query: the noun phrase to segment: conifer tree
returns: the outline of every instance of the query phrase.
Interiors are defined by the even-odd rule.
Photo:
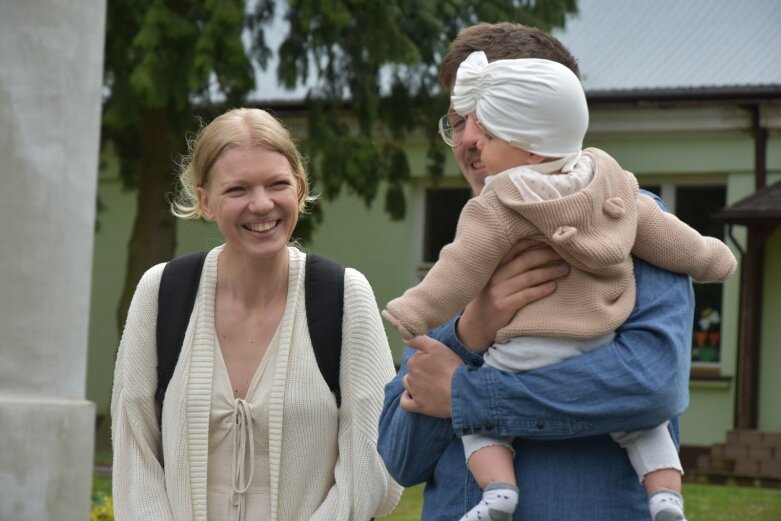
[[[448,101],[437,81],[437,69],[449,43],[463,27],[477,22],[509,20],[546,29],[563,25],[565,15],[576,10],[576,0],[212,0],[112,0],[108,2],[105,56],[105,94],[102,132],[104,153],[115,156],[124,185],[137,191],[137,211],[129,244],[124,290],[117,310],[118,328],[122,328],[132,294],[143,272],[154,264],[171,259],[176,247],[176,227],[168,202],[174,189],[177,158],[184,152],[185,134],[197,128],[196,114],[207,119],[229,107],[254,104],[259,101],[247,98],[256,89],[254,68],[267,69],[272,53],[277,53],[277,78],[284,87],[306,86],[307,137],[301,143],[313,181],[321,195],[332,200],[346,187],[370,205],[384,186],[384,208],[392,219],[404,218],[405,208],[403,186],[411,174],[403,143],[412,131],[423,131],[429,141],[429,174],[441,175],[445,150],[436,141],[435,120],[447,109]],[[286,31],[279,49],[268,48],[268,32],[281,30]],[[299,235],[313,224],[304,219]]]

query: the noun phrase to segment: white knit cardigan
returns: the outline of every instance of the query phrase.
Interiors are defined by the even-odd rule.
[[[384,386],[395,374],[392,359],[372,289],[363,275],[352,269],[346,269],[340,383],[343,400],[339,409],[319,370],[308,333],[304,297],[305,254],[291,247],[287,307],[296,310],[280,323],[278,360],[274,370],[269,411],[269,448],[271,521],[317,521],[364,520],[389,513],[399,501],[402,489],[390,478],[376,449],[378,419],[382,405]],[[157,361],[155,337],[158,289],[164,264],[149,269],[142,278],[133,297],[116,362],[112,400],[113,498],[117,521],[206,521],[208,428],[212,384],[214,339],[214,309],[218,246],[206,258],[193,313],[188,326],[180,358],[165,397],[162,440],[155,413],[156,367]]]

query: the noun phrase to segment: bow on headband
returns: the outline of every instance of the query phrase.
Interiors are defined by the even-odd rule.
[[[483,87],[484,70],[489,63],[484,52],[473,52],[459,67],[451,101],[455,111],[462,116],[474,112]]]

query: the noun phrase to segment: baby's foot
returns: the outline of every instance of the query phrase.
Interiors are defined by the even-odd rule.
[[[458,521],[511,521],[514,512],[518,502],[518,487],[508,483],[492,483],[485,488],[482,500],[466,514]]]
[[[653,493],[649,499],[649,505],[651,512],[653,521],[686,521],[683,508],[683,499],[681,495],[673,490],[663,489]]]

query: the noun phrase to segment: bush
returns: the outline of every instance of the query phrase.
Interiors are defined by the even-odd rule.
[[[111,496],[100,495],[102,496],[98,500],[93,499],[90,521],[114,521],[113,504]]]
[[[91,511],[90,521],[114,521],[113,504],[111,493],[111,478],[107,477],[95,476],[93,480],[92,506]]]

